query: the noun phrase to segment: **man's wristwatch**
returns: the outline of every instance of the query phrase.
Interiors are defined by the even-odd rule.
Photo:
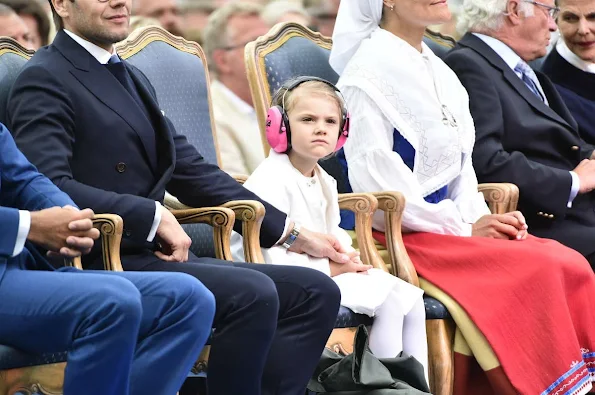
[[[289,235],[283,243],[282,246],[288,250],[298,237],[300,233],[300,226],[296,224],[294,224],[294,226],[292,230]]]

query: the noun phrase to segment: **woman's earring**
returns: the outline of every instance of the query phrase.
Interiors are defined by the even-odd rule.
[[[391,12],[394,11],[394,5],[391,5],[390,8]]]

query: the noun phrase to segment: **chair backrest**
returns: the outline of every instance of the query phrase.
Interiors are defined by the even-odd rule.
[[[434,53],[437,57],[443,58],[449,50],[453,48],[456,44],[456,40],[449,36],[427,29],[424,36],[424,42]]]
[[[0,37],[0,122],[6,123],[8,98],[11,89],[15,81],[21,70],[28,60],[33,56],[34,52],[26,49],[13,39],[6,37]]]
[[[117,51],[120,56],[145,74],[155,89],[160,107],[173,124],[177,133],[185,135],[207,161],[214,164],[220,164],[213,120],[209,86],[210,82],[205,55],[201,47],[197,44],[172,35],[160,27],[150,26],[136,31],[125,41],[117,45]],[[198,256],[215,257],[212,229],[209,225],[183,225],[193,242],[191,249]]]

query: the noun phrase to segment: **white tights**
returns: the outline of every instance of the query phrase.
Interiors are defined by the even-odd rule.
[[[402,351],[412,356],[423,365],[426,381],[428,381],[428,353],[425,320],[425,307],[422,297],[416,302],[410,312],[406,315],[403,314],[398,298],[398,294],[391,292],[385,301],[377,310],[374,318],[374,322],[370,332],[369,345],[373,354],[379,358],[394,358]]]

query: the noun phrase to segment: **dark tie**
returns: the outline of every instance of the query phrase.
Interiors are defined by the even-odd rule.
[[[522,80],[526,85],[540,100],[544,101],[544,98],[539,89],[536,81],[535,80],[534,74],[528,65],[524,61],[520,61],[515,68],[515,72],[520,73]]]
[[[117,55],[113,55],[105,66],[110,72],[121,84],[128,92],[137,103],[146,114],[146,108],[130,75],[124,63],[120,59]]]

